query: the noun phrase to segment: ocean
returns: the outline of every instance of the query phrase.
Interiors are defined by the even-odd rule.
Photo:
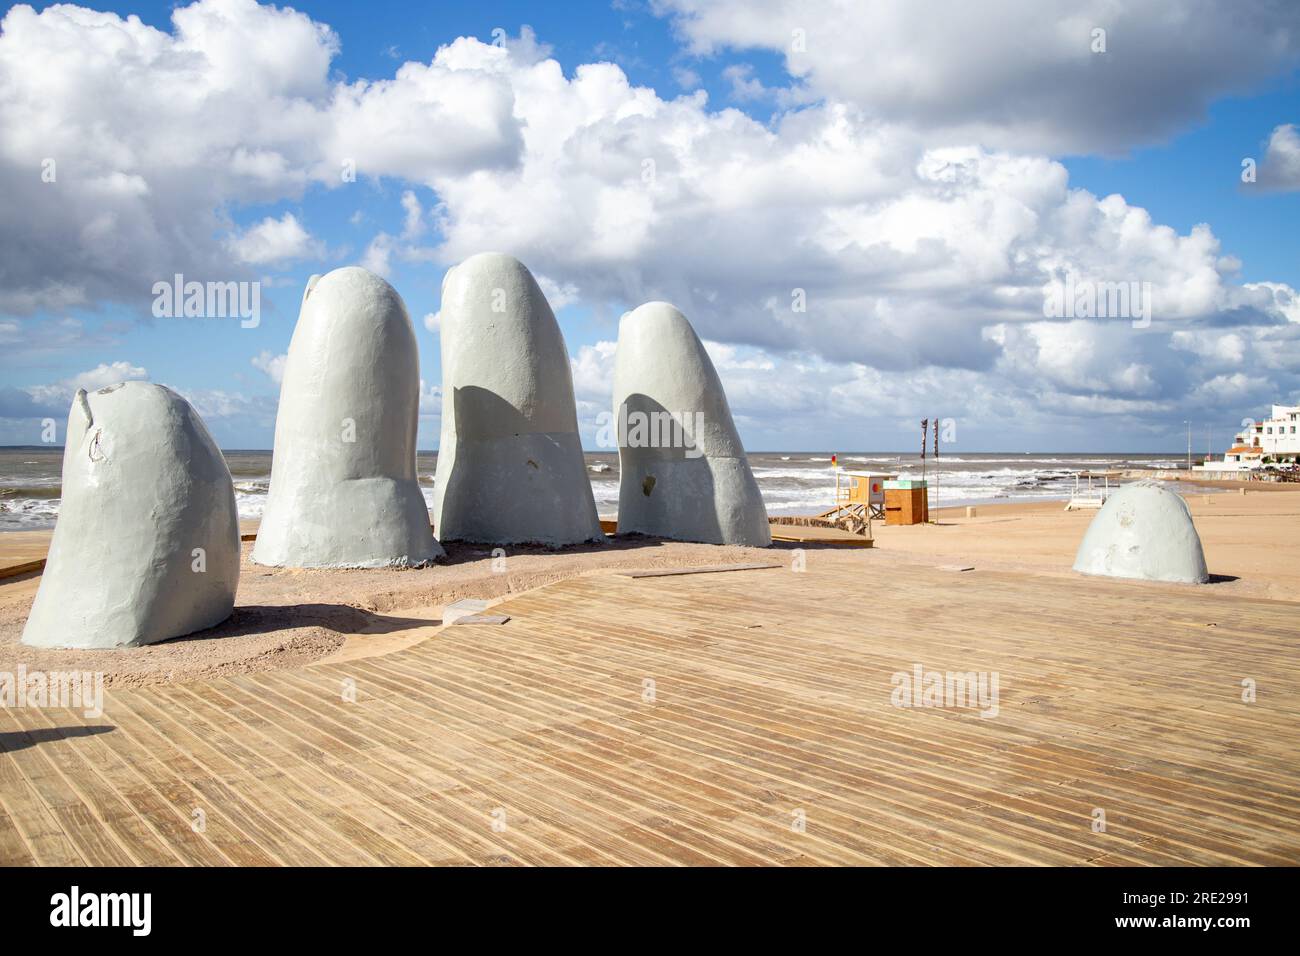
[[[926,459],[926,476],[931,479],[931,504],[937,506],[1068,498],[1073,485],[1072,474],[1082,470],[1114,470],[1126,468],[1181,468],[1184,462],[1176,455],[1037,454],[968,452]],[[0,531],[51,529],[58,514],[62,449],[12,447],[0,449]],[[812,514],[832,507],[835,483],[829,452],[759,452],[748,456],[770,515]],[[258,518],[262,513],[270,480],[271,452],[231,449],[225,453],[233,478],[241,518]],[[908,454],[880,452],[841,452],[838,459],[843,470],[921,478],[922,462],[915,452]],[[599,513],[612,516],[617,510],[619,471],[617,453],[587,453],[585,458]],[[423,451],[417,455],[417,470],[426,499],[432,500],[437,453]]]

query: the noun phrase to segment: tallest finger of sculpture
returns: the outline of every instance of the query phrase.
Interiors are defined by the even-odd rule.
[[[251,559],[263,565],[312,568],[418,566],[444,554],[431,532],[427,506],[417,480],[415,455],[419,408],[418,348],[409,315],[399,295],[386,281],[362,268],[346,267],[309,281],[284,367],[268,498]]]
[[[449,271],[444,279],[440,312],[443,408],[433,512],[439,538],[495,544],[532,543],[560,546],[603,539],[579,437],[569,357],[557,321],[534,277],[518,260],[504,254],[477,254]]]

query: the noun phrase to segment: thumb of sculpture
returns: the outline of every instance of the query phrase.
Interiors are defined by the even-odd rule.
[[[212,627],[229,617],[233,609],[240,562],[240,541],[233,483],[224,459],[197,412],[185,399],[161,385],[132,381],[76,394],[70,412],[64,453],[60,509],[40,586],[23,634],[23,643],[41,647],[108,648],[149,644]]]

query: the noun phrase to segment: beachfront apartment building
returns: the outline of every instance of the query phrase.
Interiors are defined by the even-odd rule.
[[[1208,461],[1202,465],[1194,466],[1193,470],[1208,473],[1207,477],[1230,477],[1243,472],[1254,472],[1270,464],[1293,463],[1300,459],[1300,406],[1273,405],[1270,417],[1260,422],[1247,422],[1240,433],[1235,436],[1233,444],[1225,453],[1221,462]]]
[[[1262,456],[1293,459],[1300,454],[1300,406],[1273,405],[1271,417],[1246,428],[1238,437],[1237,444],[1246,445],[1258,450]]]

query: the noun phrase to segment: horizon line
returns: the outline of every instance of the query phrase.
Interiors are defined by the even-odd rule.
[[[1111,451],[1095,449],[1085,451],[1037,450],[1021,451],[985,449],[964,449],[938,455],[927,453],[926,458],[952,457],[964,454],[1046,455],[1142,455],[1185,458],[1188,454],[1186,448],[1175,451]],[[746,455],[771,454],[805,454],[854,455],[872,454],[920,457],[915,450],[907,451],[883,449],[854,450],[840,451],[824,449],[758,449],[745,451]],[[0,451],[26,450],[37,451],[63,451],[67,446],[61,445],[0,444]],[[272,448],[218,447],[222,453],[274,453]],[[583,448],[583,454],[618,454],[618,450]],[[416,449],[416,454],[437,454],[439,449]],[[1192,452],[1192,458],[1198,457],[1200,452]]]

